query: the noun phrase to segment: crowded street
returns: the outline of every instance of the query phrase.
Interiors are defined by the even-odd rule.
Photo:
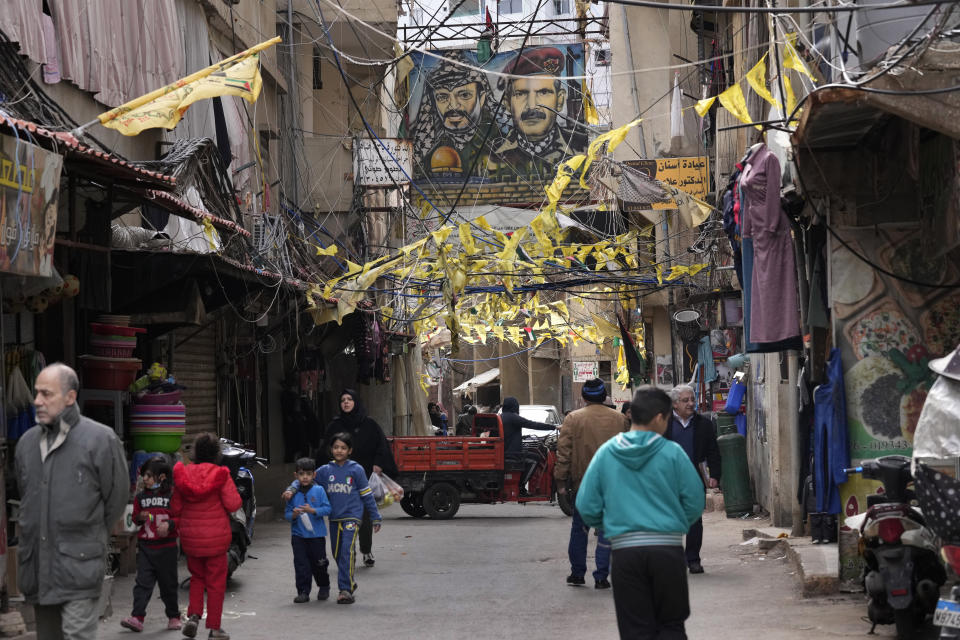
[[[473,638],[486,639],[556,640],[560,638],[612,639],[618,637],[611,591],[595,590],[590,579],[585,587],[568,588],[563,581],[568,571],[566,550],[570,519],[550,504],[503,505],[464,505],[454,519],[440,522],[408,518],[396,505],[384,510],[384,528],[374,536],[375,567],[357,569],[357,601],[352,607],[337,606],[333,600],[296,604],[289,527],[283,520],[258,525],[252,555],[228,585],[222,627],[236,637],[285,639],[298,637],[387,636],[396,640]],[[731,639],[800,640],[804,639],[894,637],[892,627],[878,627],[876,636],[868,636],[862,594],[839,594],[801,600],[794,569],[781,552],[759,553],[756,546],[742,545],[742,530],[763,525],[763,520],[726,519],[721,513],[706,513],[703,555],[705,574],[689,577],[691,614],[686,627],[690,639]],[[133,575],[116,579],[112,597],[113,615],[100,623],[99,639],[170,638],[160,604],[151,600],[142,634],[136,635],[118,625],[129,609]],[[593,571],[592,534],[587,568]],[[187,574],[181,562],[181,579]]]

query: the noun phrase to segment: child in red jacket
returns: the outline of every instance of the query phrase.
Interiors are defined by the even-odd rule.
[[[229,640],[229,635],[221,629],[221,618],[227,578],[227,553],[231,540],[230,514],[241,507],[241,499],[226,467],[220,466],[220,444],[216,434],[204,433],[196,437],[193,449],[194,464],[186,466],[179,462],[173,467],[174,491],[171,507],[191,576],[188,619],[183,625],[182,634],[189,638],[195,637],[204,606],[204,591],[207,598],[207,610],[206,627],[210,630],[208,638],[218,640]]]

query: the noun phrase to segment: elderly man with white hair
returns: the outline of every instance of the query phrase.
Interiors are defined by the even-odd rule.
[[[718,487],[721,474],[721,458],[715,428],[712,420],[697,413],[694,389],[689,385],[683,384],[675,387],[669,392],[673,405],[673,413],[663,436],[680,444],[698,471],[702,461],[707,463],[709,478],[706,486],[713,488]],[[700,557],[703,535],[702,517],[691,526],[686,537],[685,554],[689,572],[694,575],[704,572]]]

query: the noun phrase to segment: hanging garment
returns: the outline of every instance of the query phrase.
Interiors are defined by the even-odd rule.
[[[839,485],[847,481],[847,475],[842,471],[850,466],[845,399],[845,391],[840,353],[835,347],[831,352],[826,371],[827,375],[827,382],[819,386],[814,393],[815,412],[814,421],[814,468],[813,473],[815,482],[817,511],[832,514],[841,513],[841,502],[839,492]]]
[[[800,337],[796,267],[789,223],[781,208],[780,201],[781,169],[776,156],[763,144],[750,155],[739,182],[743,197],[741,213],[741,228],[744,241],[751,238],[753,245],[753,266],[751,280],[752,301],[750,315],[748,343],[772,343]]]
[[[916,494],[927,524],[935,534],[943,539],[945,543],[956,544],[960,541],[960,481],[917,461],[914,472]]]
[[[718,374],[716,370],[713,358],[713,353],[709,336],[705,336],[701,338],[698,349],[698,361],[701,367],[703,373],[702,380],[707,384],[711,383],[718,378]]]
[[[744,237],[742,246],[743,283],[744,306],[743,315],[744,336],[750,336],[751,316],[750,311],[754,303],[752,292],[752,277],[754,269],[754,248],[753,239]],[[784,340],[766,343],[757,343],[746,340],[745,349],[746,353],[775,353],[787,350],[802,350],[802,337],[798,335]]]

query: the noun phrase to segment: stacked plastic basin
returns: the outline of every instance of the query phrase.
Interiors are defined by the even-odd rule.
[[[158,404],[136,403],[132,405],[130,413],[130,433],[133,439],[134,449],[152,452],[174,453],[179,449],[186,425],[185,406],[179,402],[172,404]]]
[[[134,380],[142,364],[140,360],[132,357],[137,344],[137,334],[147,331],[142,328],[114,324],[90,323],[91,332],[89,339],[91,354],[80,357],[83,374],[84,387],[92,389],[117,390],[125,390]]]

